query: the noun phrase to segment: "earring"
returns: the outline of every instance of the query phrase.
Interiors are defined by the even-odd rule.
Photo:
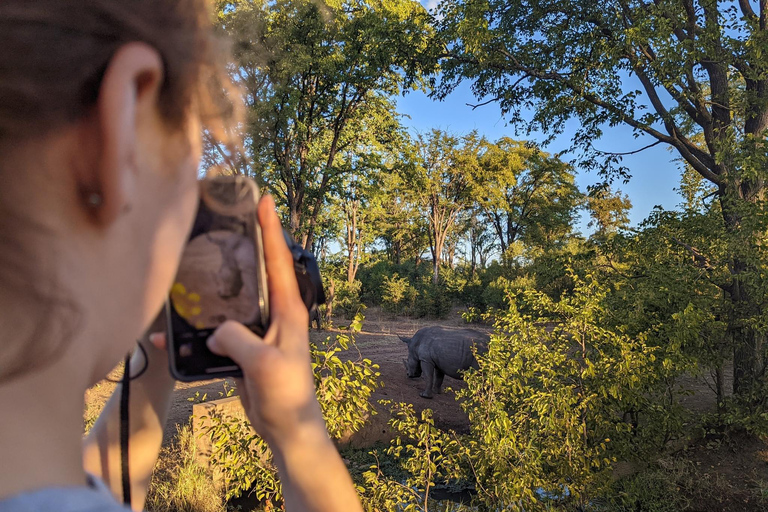
[[[95,192],[88,195],[87,202],[89,207],[94,208],[101,206],[103,200],[101,194]]]

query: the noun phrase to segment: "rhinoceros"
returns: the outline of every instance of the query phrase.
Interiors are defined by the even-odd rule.
[[[450,328],[439,326],[421,328],[410,338],[399,336],[401,340],[408,344],[408,360],[403,360],[409,378],[419,378],[424,372],[426,383],[426,389],[419,395],[424,398],[432,398],[434,393],[440,393],[444,376],[448,375],[454,378],[462,379],[462,372],[470,368],[478,368],[477,362],[473,354],[472,347],[475,346],[479,354],[487,351],[489,335],[478,330]]]

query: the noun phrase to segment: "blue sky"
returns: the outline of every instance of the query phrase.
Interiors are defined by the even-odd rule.
[[[425,132],[433,128],[439,128],[457,134],[463,134],[475,130],[492,141],[504,136],[520,139],[530,139],[542,143],[545,137],[540,134],[526,137],[522,134],[516,134],[514,126],[507,125],[497,105],[490,104],[474,110],[466,104],[477,103],[469,88],[469,84],[465,82],[445,100],[440,102],[431,99],[421,92],[412,92],[398,99],[398,111],[407,116],[401,121],[413,131]],[[634,226],[646,217],[655,205],[660,205],[666,209],[674,209],[682,200],[674,189],[679,185],[680,167],[674,160],[677,155],[662,144],[634,155],[626,156],[623,162],[630,170],[632,178],[626,185],[617,182],[616,186],[629,196],[633,206],[630,216],[631,222]],[[619,152],[633,151],[651,143],[652,139],[635,139],[630,129],[623,127],[607,128],[604,136],[593,145],[600,150]],[[577,125],[573,126],[544,149],[550,153],[557,153],[571,148],[570,139]],[[576,178],[578,186],[583,190],[588,186],[599,181],[599,177],[594,173],[580,171]],[[564,160],[570,160],[575,155],[563,155]]]
[[[476,130],[492,141],[504,136],[520,139],[529,139],[541,143],[545,138],[542,134],[527,136],[516,134],[514,126],[509,126],[502,117],[499,107],[492,103],[474,110],[466,104],[479,103],[469,89],[469,85],[466,81],[442,102],[433,101],[421,92],[412,92],[398,99],[398,111],[407,116],[402,122],[412,130],[423,132],[435,127],[457,134],[463,134]],[[633,206],[630,216],[631,225],[635,225],[647,217],[654,206],[659,205],[666,209],[673,209],[681,202],[681,198],[674,189],[679,185],[680,167],[675,161],[677,154],[661,144],[634,155],[625,156],[623,163],[630,171],[632,178],[627,184],[618,183],[614,185],[628,195]],[[631,130],[625,127],[606,128],[604,137],[594,143],[594,147],[604,151],[621,152],[634,151],[655,141],[651,137],[635,139]],[[552,154],[567,150],[571,147],[570,139],[578,125],[574,125],[544,149]],[[576,178],[577,184],[584,192],[586,187],[599,181],[599,177],[593,173],[580,171]],[[431,11],[441,0],[421,0],[422,5]],[[565,154],[563,160],[571,160],[575,155]],[[584,221],[581,230],[585,231]]]

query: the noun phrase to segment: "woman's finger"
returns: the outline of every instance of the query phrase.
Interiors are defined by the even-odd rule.
[[[293,265],[293,259],[284,238],[283,229],[275,211],[275,205],[271,196],[267,195],[260,200],[258,211],[262,234],[268,281],[271,315],[273,321],[282,316],[294,322],[301,322],[302,314],[307,315],[306,310],[301,299]]]
[[[150,342],[156,348],[164,351],[167,347],[167,338],[165,332],[155,332],[150,334],[149,334],[148,338]]]
[[[227,321],[220,325],[209,338],[207,341],[208,348],[215,354],[231,358],[246,372],[251,368],[263,352],[265,348],[263,341],[256,335],[243,325],[234,321]]]

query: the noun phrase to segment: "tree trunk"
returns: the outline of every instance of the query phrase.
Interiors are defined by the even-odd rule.
[[[330,279],[330,283],[329,286],[326,301],[325,324],[329,329],[332,325],[333,309],[335,298],[335,283],[333,279]]]
[[[758,270],[750,260],[756,261],[748,254],[757,241],[737,239],[731,242],[732,259],[730,266],[731,279],[728,288],[732,305],[732,313],[729,319],[728,331],[733,341],[733,361],[734,365],[733,388],[734,394],[747,398],[751,392],[756,392],[765,370],[763,354],[764,338],[752,325],[756,316],[760,314],[762,300],[758,291],[752,283]],[[742,224],[746,208],[763,199],[765,185],[761,182],[743,182],[721,188],[720,202],[724,221],[727,231],[737,236],[744,230]],[[758,236],[758,232],[748,236]]]
[[[293,238],[297,240],[300,231],[301,223],[301,217],[300,206],[294,198],[289,198],[289,219],[290,227],[289,225],[290,232]]]

